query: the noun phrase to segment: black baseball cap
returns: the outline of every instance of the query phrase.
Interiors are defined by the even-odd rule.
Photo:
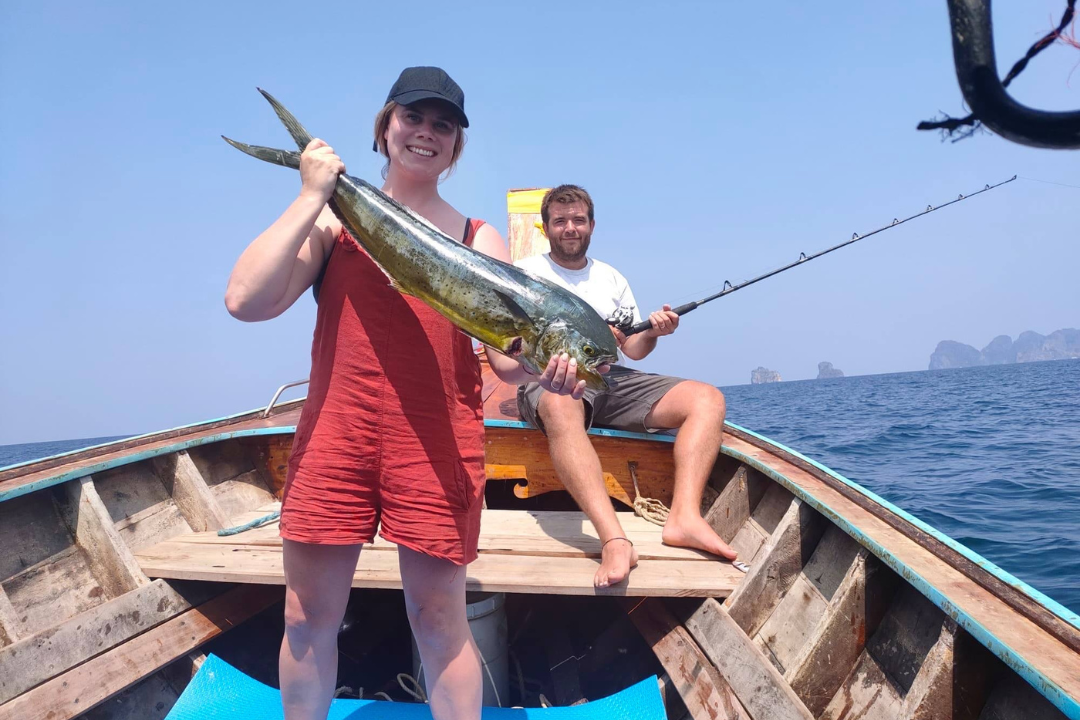
[[[400,75],[387,96],[387,102],[394,101],[405,106],[426,99],[438,99],[450,103],[455,109],[460,124],[464,129],[470,125],[464,109],[464,93],[458,84],[440,67],[407,67]]]

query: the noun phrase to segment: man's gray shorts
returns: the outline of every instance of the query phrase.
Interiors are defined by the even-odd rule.
[[[586,389],[583,398],[586,430],[594,425],[632,432],[653,432],[659,429],[646,427],[645,418],[660,399],[684,379],[643,372],[618,365],[612,365],[609,372],[604,376],[610,386],[605,390]],[[519,386],[517,397],[518,409],[523,419],[544,432],[543,424],[539,417],[538,408],[541,396],[546,392],[537,382]]]

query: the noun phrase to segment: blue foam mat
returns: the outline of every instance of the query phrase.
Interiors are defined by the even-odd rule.
[[[283,716],[280,692],[248,676],[213,654],[206,659],[165,720],[247,720],[254,717],[263,720],[281,720]],[[656,678],[652,676],[609,697],[574,707],[511,709],[484,707],[481,715],[484,720],[665,720],[665,713]],[[337,699],[333,700],[327,720],[429,720],[431,716],[428,706],[424,704],[370,700]]]

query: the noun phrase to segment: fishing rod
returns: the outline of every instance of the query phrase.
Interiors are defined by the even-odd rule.
[[[801,254],[796,261],[736,285],[725,280],[722,290],[714,295],[676,307],[671,311],[681,316],[707,303],[730,294],[755,283],[773,276],[871,236],[956,203],[1014,181],[1018,176],[1013,177],[994,185],[987,185],[982,189],[968,195],[961,194],[955,199],[937,206],[930,205],[923,211],[901,220],[895,218],[890,224],[861,235],[857,232],[848,240],[811,255]],[[607,322],[621,331],[627,337],[652,328],[648,319],[634,325],[630,316],[610,318]]]

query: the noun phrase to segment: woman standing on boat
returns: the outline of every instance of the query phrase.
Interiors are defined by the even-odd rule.
[[[300,195],[273,224],[250,244],[235,265],[225,297],[230,314],[248,322],[278,317],[313,285],[318,303],[308,398],[295,434],[280,520],[286,584],[285,632],[278,666],[286,720],[325,719],[337,679],[337,638],[362,544],[373,540],[376,528],[384,539],[396,543],[407,610],[426,673],[432,714],[438,720],[479,718],[482,694],[481,663],[465,617],[465,565],[476,558],[485,475],[480,365],[470,339],[422,301],[399,294],[326,206],[344,165],[328,144],[315,138],[302,153]],[[461,153],[467,120],[462,89],[441,69],[417,67],[403,71],[375,120],[375,148],[388,159],[382,191],[476,250],[508,262],[509,253],[498,231],[482,221],[465,217],[438,195],[439,176],[452,171]],[[580,396],[584,389],[565,357],[553,360],[541,378],[548,390]],[[503,382],[518,383],[534,380],[517,362],[488,349],[489,362]]]

